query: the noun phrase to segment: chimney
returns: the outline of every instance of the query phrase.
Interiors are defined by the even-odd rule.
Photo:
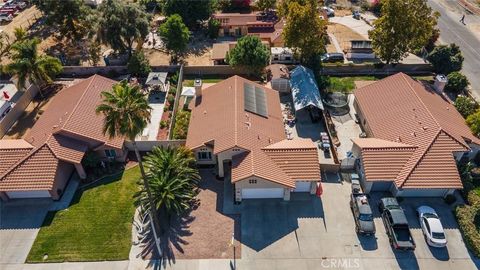
[[[446,85],[448,81],[447,76],[442,74],[438,74],[435,78],[434,83],[434,89],[440,94],[442,94],[444,90],[445,86]]]
[[[194,80],[195,95],[197,98],[202,96],[202,80],[198,78]]]

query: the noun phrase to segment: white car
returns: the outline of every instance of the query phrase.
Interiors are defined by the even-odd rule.
[[[434,209],[428,206],[421,206],[417,208],[417,215],[419,219],[420,224],[427,243],[429,246],[442,248],[446,246],[447,242],[444,230],[441,222],[439,218]]]
[[[3,21],[9,22],[13,20],[13,16],[11,14],[5,13],[0,13],[0,22],[5,22]]]
[[[325,10],[328,17],[331,17],[335,16],[334,8],[333,10],[332,8],[325,6],[323,6],[322,9]]]

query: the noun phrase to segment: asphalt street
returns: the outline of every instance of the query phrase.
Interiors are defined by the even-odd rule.
[[[466,15],[465,23],[468,25],[462,24],[459,20],[465,12],[457,3],[457,1],[435,0],[427,0],[432,9],[439,12],[441,16],[438,22],[438,26],[441,32],[440,35],[440,41],[443,43],[455,43],[460,47],[465,60],[463,64],[463,73],[469,78],[472,94],[480,101],[480,39],[473,34],[471,29],[469,29],[468,24],[478,24],[480,27],[480,16],[469,14]],[[473,31],[479,31],[479,28]]]

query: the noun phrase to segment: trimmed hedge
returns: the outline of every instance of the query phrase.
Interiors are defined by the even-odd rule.
[[[455,215],[456,215],[460,230],[463,236],[465,244],[476,257],[480,257],[480,234],[475,223],[476,216],[480,214],[478,205],[471,206],[469,205],[460,205],[455,210]],[[469,192],[469,198],[471,197],[470,194],[475,192]],[[474,197],[478,197],[476,193]]]

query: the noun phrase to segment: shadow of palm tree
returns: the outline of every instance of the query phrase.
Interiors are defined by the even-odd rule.
[[[195,202],[190,210],[186,213],[180,216],[174,215],[170,218],[170,222],[161,222],[164,228],[161,233],[160,231],[159,242],[160,249],[162,254],[158,253],[152,229],[150,223],[147,230],[148,232],[140,243],[142,250],[137,256],[143,259],[149,259],[148,267],[155,269],[160,269],[165,268],[169,265],[175,264],[176,260],[175,253],[178,252],[184,253],[183,246],[190,244],[184,238],[192,235],[190,228],[191,223],[195,220],[195,217],[191,216],[191,212],[198,206],[198,202]],[[161,215],[159,219],[167,219],[166,215]]]

